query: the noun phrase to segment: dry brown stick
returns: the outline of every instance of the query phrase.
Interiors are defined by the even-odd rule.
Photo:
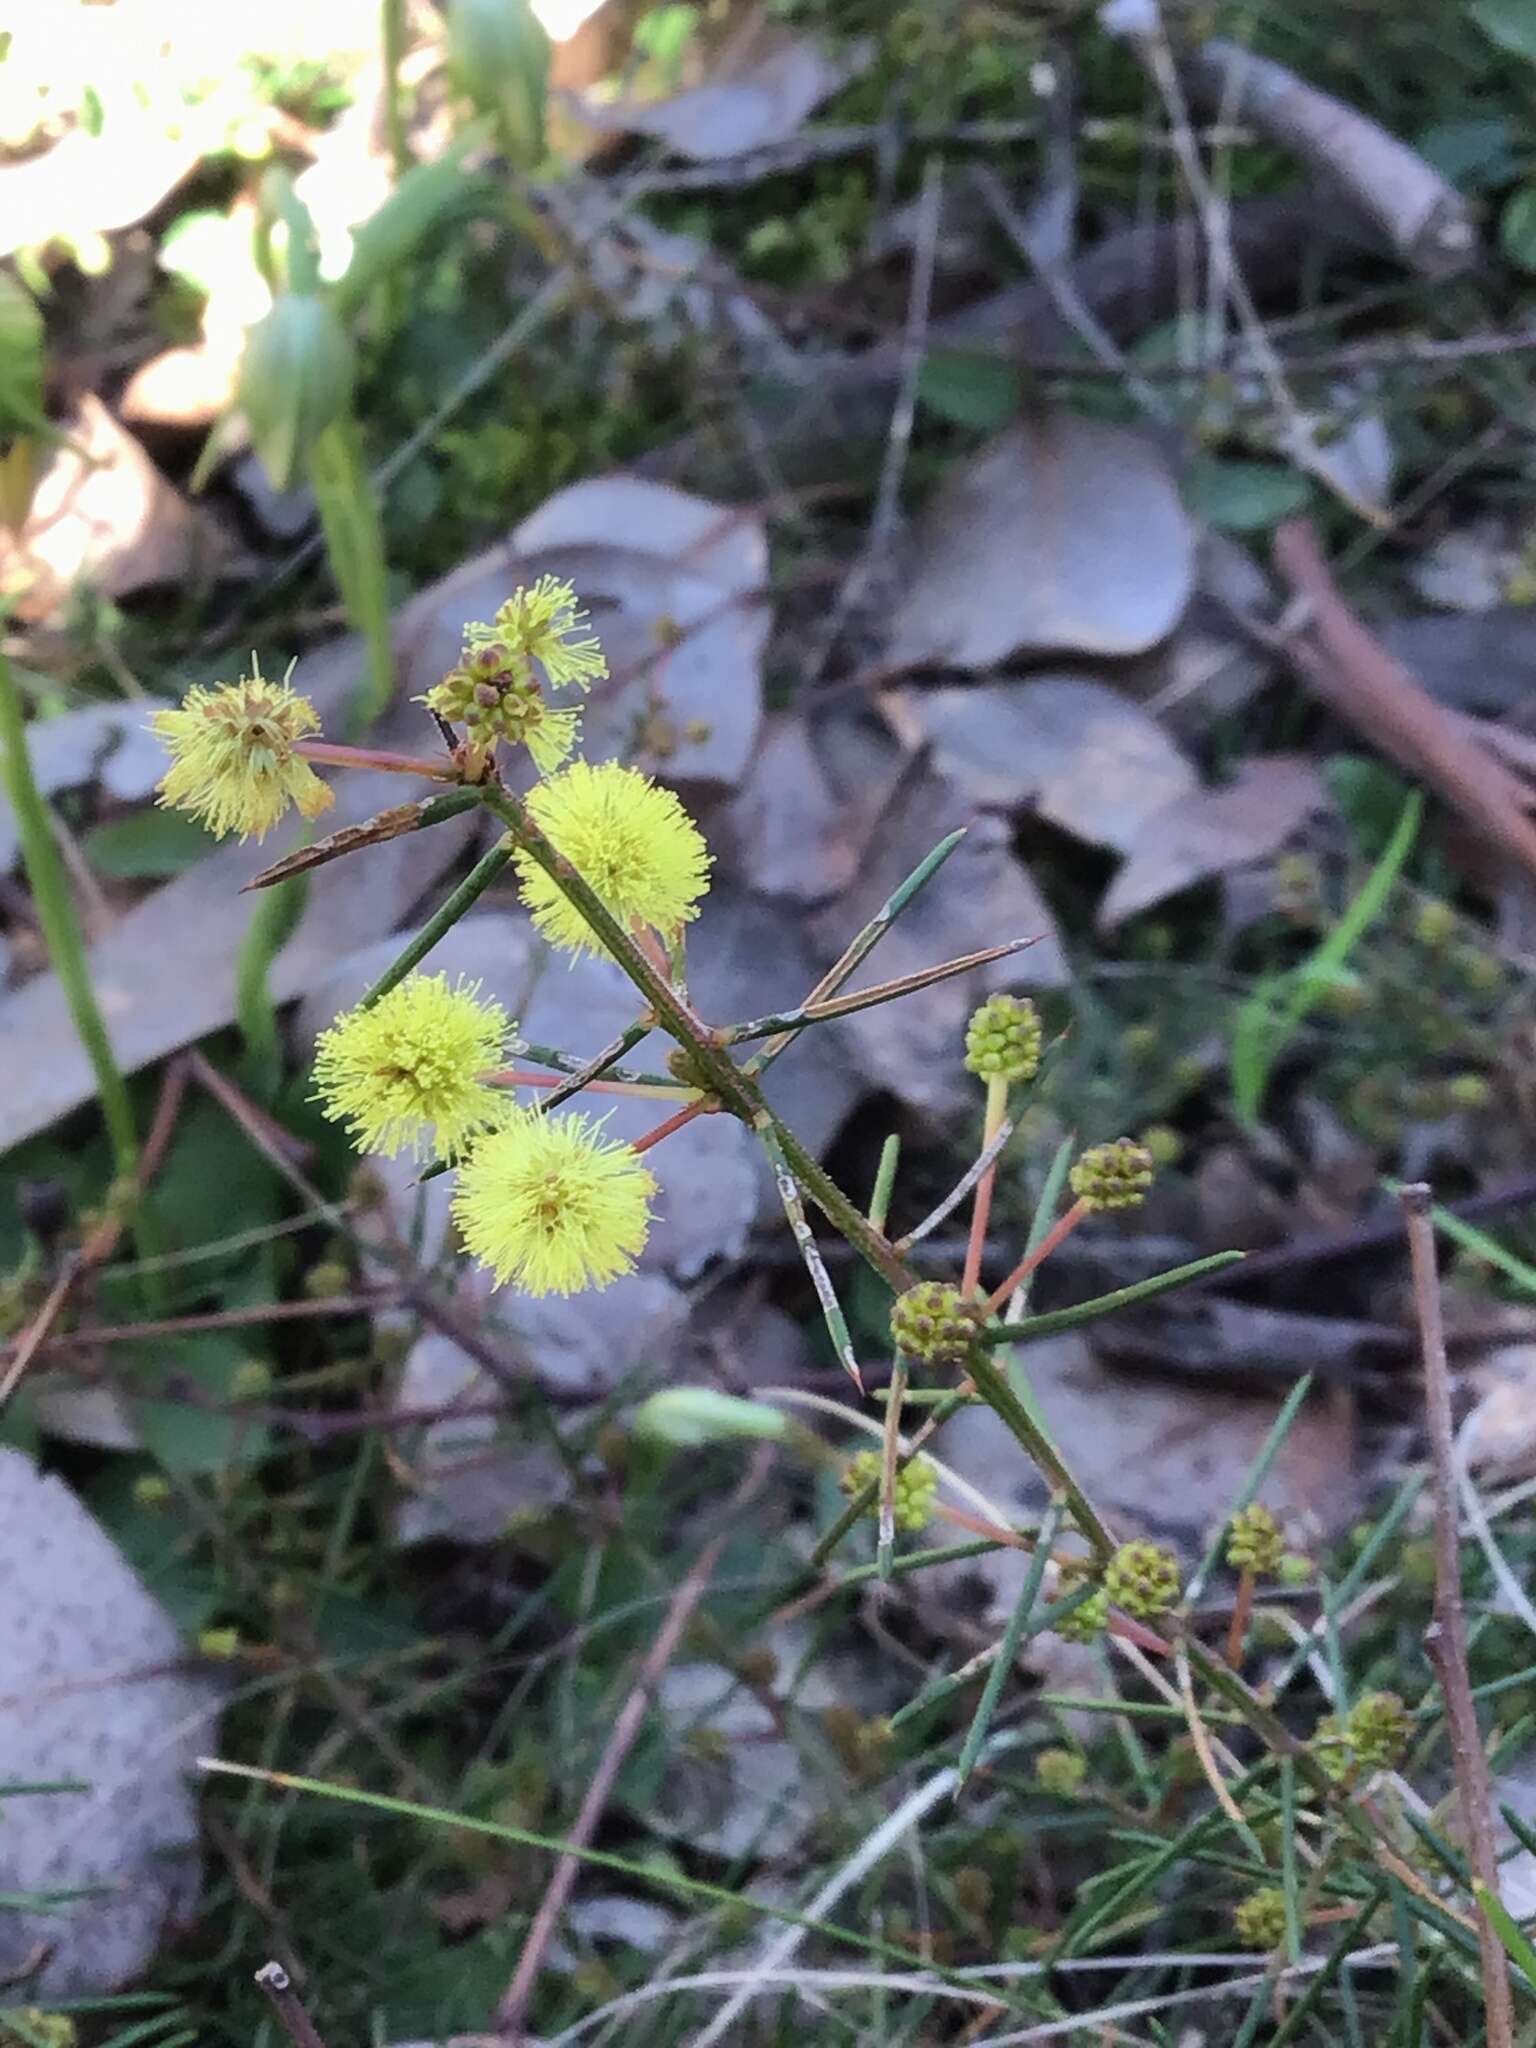
[[[771,1446],[763,1445],[753,1459],[745,1477],[722,1512],[720,1533],[705,1547],[678,1588],[637,1679],[618,1716],[566,1840],[579,1849],[590,1843],[623,1763],[638,1734],[655,1689],[711,1579],[741,1511],[763,1483],[772,1459]],[[546,1951],[554,1935],[581,1867],[576,1857],[568,1853],[560,1858],[529,1930],[513,1976],[496,2010],[496,2029],[503,2040],[515,2044],[523,2040],[523,2019]]]
[[[1426,275],[1437,276],[1466,267],[1475,253],[1476,237],[1467,201],[1425,158],[1356,109],[1311,85],[1279,63],[1231,42],[1213,38],[1185,57],[1185,72],[1204,101],[1219,103],[1228,119],[1247,121],[1321,173],[1383,231],[1402,259]]]
[[[1296,519],[1281,526],[1274,537],[1274,560],[1294,593],[1310,604],[1312,635],[1289,640],[1286,652],[1324,701],[1397,762],[1433,786],[1481,835],[1532,876],[1536,876],[1536,829],[1522,808],[1528,792],[1510,771],[1467,737],[1420,683],[1380,645],[1343,600],[1321,555],[1310,522]]]
[[[1426,1651],[1436,1671],[1446,1711],[1469,1859],[1476,1880],[1498,1895],[1497,1855],[1491,1820],[1491,1785],[1468,1674],[1466,1626],[1460,1583],[1459,1514],[1448,1363],[1444,1336],[1430,1187],[1419,1182],[1401,1188],[1412,1271],[1414,1307],[1422,1344],[1427,1422],[1434,1478],[1436,1588],[1433,1619],[1425,1637]],[[1500,1939],[1479,1904],[1476,1921],[1486,2010],[1488,2048],[1513,2048],[1513,2014],[1506,1956]]]
[[[322,2038],[293,1988],[287,1972],[279,1962],[270,1961],[255,1973],[255,1982],[268,1998],[273,2008],[275,2018],[297,2048],[326,2048]]]

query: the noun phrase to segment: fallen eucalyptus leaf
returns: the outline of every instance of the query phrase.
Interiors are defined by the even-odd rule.
[[[1105,931],[1187,887],[1271,856],[1315,813],[1328,805],[1327,793],[1313,765],[1293,756],[1269,756],[1243,763],[1233,783],[1221,789],[1199,789],[1177,799],[1147,819],[1099,906],[1096,922]]]
[[[199,1884],[196,1805],[187,1781],[195,1756],[211,1747],[210,1730],[220,1705],[219,1687],[184,1670],[185,1651],[178,1629],[62,1480],[40,1474],[21,1452],[0,1447],[0,1784],[79,1779],[85,1790],[8,1797],[0,1823],[5,1891],[45,1893],[89,1888],[89,1894],[41,1911],[0,1910],[0,1979],[26,1972],[30,1988],[49,1999],[111,1991],[142,1973],[168,1924],[191,1912]]]
[[[765,32],[754,23],[721,56],[710,79],[667,100],[648,103],[603,102],[587,96],[573,103],[583,122],[604,132],[650,135],[678,155],[698,162],[725,159],[791,139],[818,105],[867,67],[875,48],[867,38],[850,43],[834,53],[814,39],[769,26]]]
[[[1012,958],[845,1018],[841,1025],[869,1080],[933,1116],[948,1116],[974,1103],[974,1086],[958,1060],[968,1014],[986,995],[1000,988],[1054,988],[1064,984],[1068,970],[1051,914],[1026,871],[1012,853],[1007,829],[997,817],[975,813],[942,777],[920,769],[875,830],[852,888],[810,919],[810,937],[828,965],[936,844],[959,825],[967,828],[966,838],[888,931],[846,987],[854,991],[1008,939],[1038,937],[1038,943]]]
[[[975,804],[1007,810],[1029,808],[1083,840],[1129,852],[1149,816],[1199,787],[1196,773],[1178,746],[1143,708],[1102,683],[1064,674],[1017,683],[964,685],[899,693],[902,712],[933,746],[934,767]]]
[[[896,607],[886,652],[892,665],[942,664],[971,671],[987,669],[1017,653],[1068,650],[1116,656],[1141,652],[1171,631],[1194,587],[1194,537],[1172,476],[1153,443],[1130,430],[1059,410],[1041,413],[1000,435],[951,473],[918,531],[915,560]]]
[[[139,444],[92,394],[86,392],[39,475],[25,523],[15,537],[0,532],[0,575],[17,590],[16,615],[32,623],[50,618],[78,582],[114,599],[149,586],[174,584],[228,565],[233,550],[208,513],[190,505],[156,468]]]

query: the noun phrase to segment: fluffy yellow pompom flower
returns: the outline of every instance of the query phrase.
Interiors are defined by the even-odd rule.
[[[504,1120],[512,1110],[505,1097],[480,1078],[499,1061],[511,1026],[500,1004],[479,999],[477,982],[450,986],[446,975],[411,974],[371,1006],[344,1013],[318,1038],[314,1066],[317,1094],[330,1118],[345,1123],[359,1150],[391,1154],[428,1143],[445,1159],[457,1156],[471,1137]]]
[[[557,776],[538,784],[526,801],[530,814],[558,851],[570,861],[625,930],[641,924],[669,934],[696,915],[697,900],[706,892],[711,858],[700,833],[675,795],[635,770],[612,761],[597,766],[579,760]],[[540,932],[554,945],[576,952],[602,952],[602,944],[553,880],[524,851],[515,854],[524,899]]]
[[[516,1110],[506,1127],[480,1138],[460,1170],[452,1211],[466,1250],[493,1272],[499,1286],[512,1280],[529,1295],[569,1294],[604,1285],[631,1271],[648,1235],[655,1181],[630,1145],[602,1138],[601,1127],[582,1114],[548,1117],[530,1110]]]
[[[293,803],[306,818],[316,817],[333,803],[333,793],[292,746],[297,739],[320,728],[314,706],[282,682],[269,681],[256,672],[236,683],[212,688],[192,686],[179,708],[157,711],[151,725],[172,756],[172,765],[159,784],[159,803],[189,812],[217,836],[264,837]]]
[[[581,722],[578,710],[553,708],[546,702],[534,665],[536,661],[550,687],[576,686],[583,690],[609,672],[599,642],[594,636],[576,637],[587,622],[570,583],[547,574],[531,586],[518,588],[498,611],[493,623],[473,622],[466,627],[461,662],[421,699],[448,721],[463,723],[472,748],[487,753],[500,741],[526,744],[539,770],[549,774],[570,756]]]

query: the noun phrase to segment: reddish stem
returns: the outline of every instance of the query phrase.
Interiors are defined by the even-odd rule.
[[[1081,1197],[1063,1215],[1036,1247],[1027,1252],[998,1288],[989,1296],[984,1306],[984,1313],[989,1316],[997,1313],[1018,1286],[1046,1260],[1084,1219],[1089,1212],[1089,1204]]]
[[[1255,1590],[1255,1580],[1252,1570],[1245,1566],[1241,1572],[1229,1628],[1225,1651],[1226,1662],[1235,1670],[1240,1668]]]
[[[638,1154],[642,1154],[714,1106],[702,1099],[688,1104],[674,1115],[634,1142],[632,1149]]]
[[[369,748],[360,748],[316,738],[303,738],[293,743],[293,752],[310,761],[332,766],[364,768],[421,776],[456,783],[463,779],[458,767],[446,760],[413,756]]]

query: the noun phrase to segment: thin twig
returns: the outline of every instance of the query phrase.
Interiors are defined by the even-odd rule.
[[[79,1253],[71,1253],[64,1261],[43,1305],[16,1343],[4,1375],[0,1380],[0,1413],[4,1409],[32,1360],[47,1339],[81,1269],[82,1263]]]
[[[917,208],[906,322],[897,375],[897,393],[891,416],[874,505],[866,538],[821,626],[804,667],[803,683],[818,683],[847,622],[868,593],[882,554],[889,548],[899,514],[900,494],[915,421],[919,380],[926,347],[942,198],[942,160],[936,155],[928,158]]]
[[[1434,1477],[1436,1590],[1433,1619],[1425,1637],[1425,1649],[1437,1674],[1445,1705],[1469,1858],[1475,1877],[1497,1897],[1498,1867],[1491,1818],[1491,1785],[1468,1674],[1466,1624],[1461,1592],[1456,1469],[1448,1363],[1444,1337],[1430,1187],[1418,1182],[1400,1189],[1409,1247],[1415,1313],[1422,1344],[1427,1424]],[[1511,2048],[1514,2040],[1512,2003],[1505,1951],[1480,1904],[1476,1919],[1485,2004],[1487,2048]]]
[[[578,1849],[586,1847],[597,1829],[620,1770],[638,1734],[657,1685],[709,1585],[722,1552],[733,1535],[739,1515],[764,1482],[772,1457],[771,1446],[761,1446],[738,1489],[722,1510],[720,1531],[700,1554],[678,1588],[637,1679],[616,1720],[580,1808],[565,1838]],[[514,2044],[523,2038],[523,2019],[545,1954],[554,1936],[581,1867],[577,1856],[567,1852],[559,1859],[526,1938],[513,1976],[498,2006],[495,2023],[503,2038]]]
[[[996,1161],[1012,1136],[1015,1125],[1006,1117],[965,1174],[934,1209],[916,1226],[893,1244],[893,1251],[904,1258],[914,1245],[931,1235],[967,1197],[983,1175]]]
[[[629,1025],[610,1043],[589,1059],[556,1088],[543,1106],[546,1114],[574,1096],[621,1060],[653,1028],[654,1018],[647,1010]]]
[[[271,2003],[275,2018],[297,2048],[325,2048],[324,2041],[293,1988],[287,1971],[273,1959],[255,1973],[255,1981]]]
[[[1080,1198],[1058,1220],[1044,1238],[1023,1256],[998,1288],[988,1297],[985,1307],[987,1315],[995,1315],[1024,1279],[1036,1270],[1078,1226],[1090,1212],[1087,1203]]]
[[[973,1299],[979,1284],[996,1176],[995,1154],[978,1177],[961,1280],[961,1296],[968,1302]],[[995,1076],[988,1079],[983,1130],[983,1154],[995,1146],[998,1132],[1007,1125],[1008,1082]]]

